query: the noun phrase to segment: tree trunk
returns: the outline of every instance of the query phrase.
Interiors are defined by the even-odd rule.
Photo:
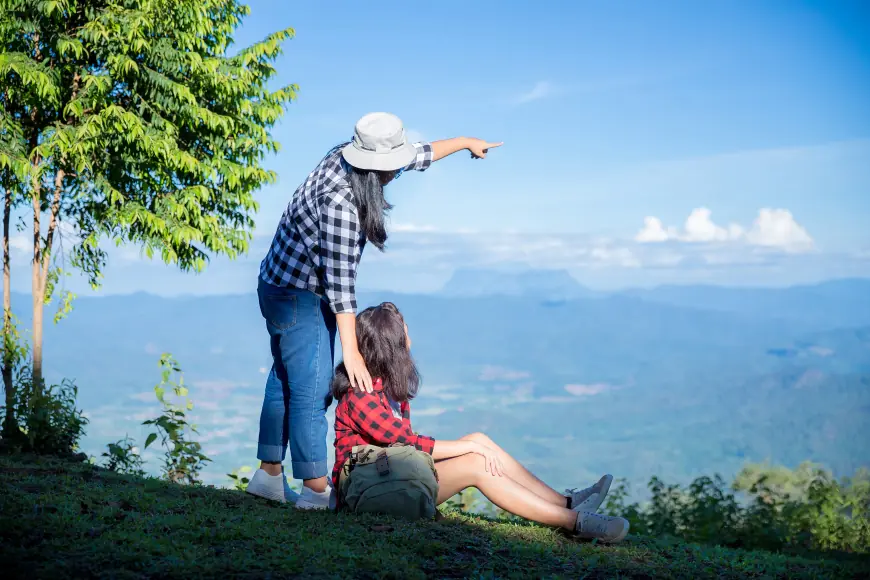
[[[3,332],[4,338],[2,348],[2,377],[5,395],[5,415],[2,429],[3,437],[7,440],[14,437],[20,433],[17,423],[15,412],[15,387],[12,380],[13,376],[13,354],[7,347],[13,347],[6,341],[11,339],[11,325],[12,321],[11,304],[10,238],[10,223],[12,200],[12,191],[8,184],[4,189],[3,238],[2,242],[3,260],[3,290],[4,294],[3,307]]]
[[[59,169],[55,176],[54,198],[50,207],[48,228],[44,248],[40,239],[40,219],[41,207],[38,187],[34,189],[34,256],[32,276],[33,313],[32,338],[33,342],[32,375],[33,383],[37,393],[42,393],[44,382],[42,361],[43,331],[43,321],[46,292],[46,286],[50,265],[53,238],[58,222],[58,217],[65,173],[64,169]]]
[[[33,250],[32,273],[32,306],[33,310],[32,323],[32,379],[35,393],[41,394],[43,385],[42,362],[42,342],[44,299],[44,287],[41,274],[42,270],[41,233],[40,221],[41,213],[41,184],[35,179],[32,196],[33,206]]]

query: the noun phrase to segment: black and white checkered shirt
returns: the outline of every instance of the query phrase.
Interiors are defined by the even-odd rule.
[[[347,177],[348,169],[341,153],[345,143],[332,148],[296,191],[281,219],[269,250],[260,267],[260,278],[269,284],[308,290],[325,299],[334,313],[356,312],[355,286],[356,272],[365,242],[365,235],[360,225],[352,191]],[[418,154],[415,159],[405,170],[423,171],[431,165],[433,158],[431,144],[423,142],[414,144]]]

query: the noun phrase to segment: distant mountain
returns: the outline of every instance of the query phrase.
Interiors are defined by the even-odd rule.
[[[853,327],[870,325],[870,279],[841,279],[816,284],[783,288],[737,288],[697,285],[693,286],[665,286],[649,289],[636,289],[624,291],[622,295],[640,298],[646,301],[699,309],[739,313],[769,319],[779,318],[805,321],[819,328]]]
[[[449,297],[512,296],[530,296],[540,300],[551,300],[556,301],[595,297],[599,294],[584,287],[565,270],[529,270],[514,272],[491,270],[479,270],[461,269],[456,271],[439,294]]]

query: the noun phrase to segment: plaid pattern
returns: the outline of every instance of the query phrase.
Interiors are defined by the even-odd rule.
[[[373,394],[351,388],[342,396],[336,408],[335,417],[335,462],[333,470],[333,481],[335,489],[339,489],[338,480],[341,469],[351,454],[354,446],[368,444],[382,446],[398,443],[414,446],[421,451],[432,455],[435,439],[414,433],[410,421],[410,406],[408,402],[401,402],[401,418],[396,418],[385,394],[377,385]]]
[[[331,149],[295,192],[279,223],[270,248],[260,267],[260,278],[269,284],[308,290],[325,299],[334,313],[356,312],[355,285],[356,272],[365,242],[347,175],[349,170],[340,153],[346,142]],[[430,143],[416,143],[417,156],[413,162],[402,170],[425,171],[434,160]]]

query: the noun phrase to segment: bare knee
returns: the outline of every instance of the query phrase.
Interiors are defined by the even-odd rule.
[[[485,434],[480,432],[476,432],[467,435],[461,438],[464,440],[472,441],[484,445],[491,446],[493,443],[491,439]]]

